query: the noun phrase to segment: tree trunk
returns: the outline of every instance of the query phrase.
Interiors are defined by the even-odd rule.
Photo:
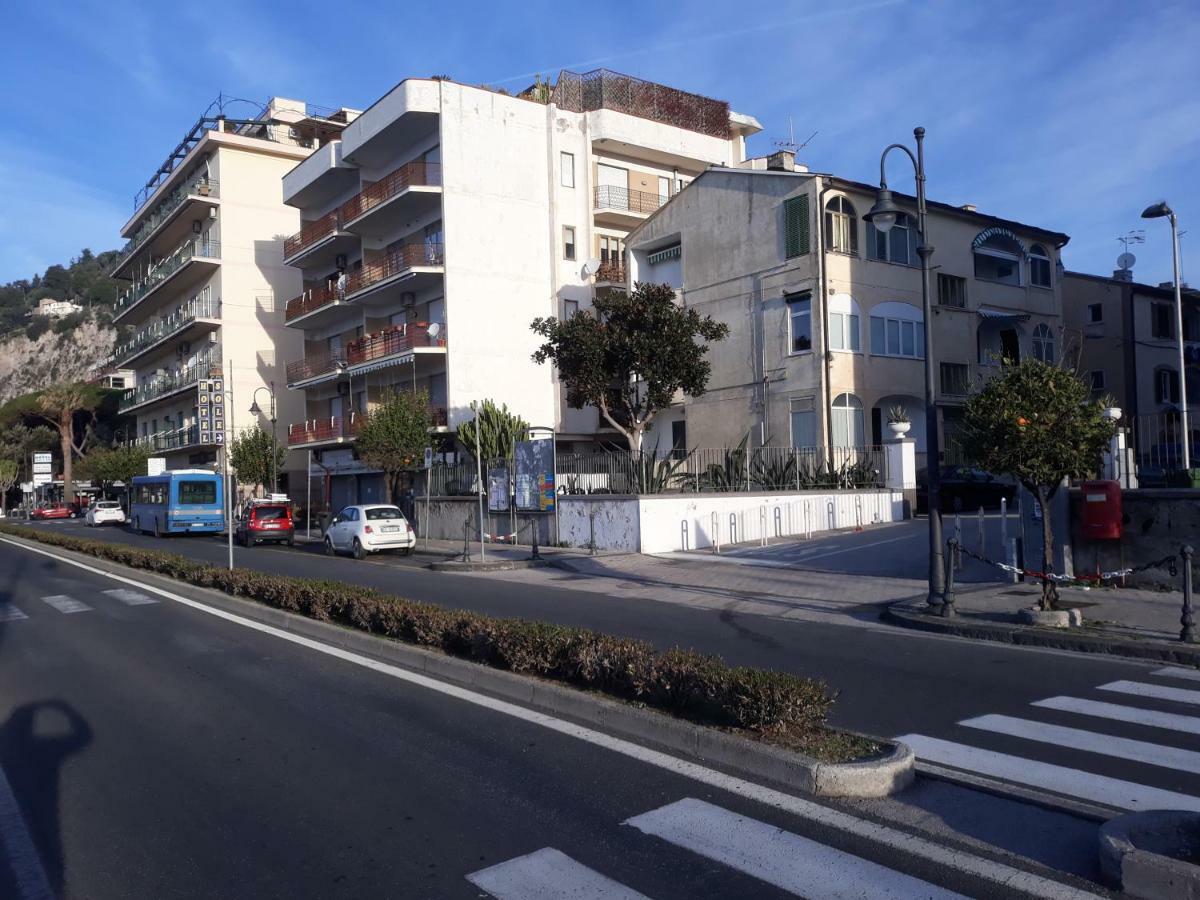
[[[58,429],[60,433],[60,441],[63,460],[63,490],[64,502],[68,504],[72,503],[74,499],[73,468],[73,410],[62,410],[59,416]]]
[[[1043,572],[1048,574],[1053,571],[1054,559],[1053,531],[1050,512],[1048,505],[1050,494],[1044,486],[1038,485],[1038,498],[1041,508],[1042,519],[1043,557]],[[1053,610],[1057,607],[1058,593],[1056,584],[1048,577],[1044,577],[1042,585],[1042,594],[1040,605],[1042,610]]]

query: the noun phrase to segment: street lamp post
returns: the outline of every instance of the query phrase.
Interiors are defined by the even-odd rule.
[[[916,155],[904,144],[892,144],[885,148],[880,158],[880,184],[875,204],[864,218],[885,235],[903,211],[894,201],[886,181],[885,164],[888,153],[894,149],[902,151],[911,161],[916,172],[917,224],[921,242],[917,249],[921,265],[921,284],[924,327],[924,353],[926,449],[928,492],[929,587],[927,601],[929,605],[941,606],[943,615],[953,615],[953,605],[945,602],[945,584],[940,507],[940,458],[933,360],[932,305],[930,286],[931,258],[935,248],[928,243],[923,144],[925,129],[917,126],[914,130]]]
[[[1180,255],[1176,214],[1164,200],[1145,209],[1140,217],[1148,219],[1166,217],[1169,222],[1171,231],[1177,341],[1179,362],[1179,380],[1180,422],[1182,430],[1182,463],[1185,473],[1191,469],[1189,444],[1190,438],[1187,398],[1185,353],[1182,308],[1182,289],[1180,271]]]
[[[263,413],[257,402],[257,393],[262,390],[269,390],[269,420],[271,424],[272,444],[271,471],[272,493],[276,493],[278,489],[277,468],[278,445],[277,440],[277,420],[274,383],[272,380],[267,387],[261,386],[255,389],[252,399],[252,405],[249,411],[252,415],[258,416]]]

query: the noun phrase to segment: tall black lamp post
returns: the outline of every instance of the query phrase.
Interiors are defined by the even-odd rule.
[[[257,393],[262,390],[267,390],[269,394],[269,420],[271,424],[272,446],[271,471],[272,487],[272,494],[278,491],[277,467],[278,448],[276,424],[277,420],[274,382],[270,381],[268,387],[259,387],[255,389],[252,399],[252,405],[249,411],[252,415],[258,416],[263,413],[257,402]]]
[[[872,223],[877,230],[886,234],[904,211],[894,201],[886,182],[885,165],[888,152],[899,149],[911,160],[916,172],[917,224],[921,244],[917,247],[921,268],[922,303],[924,324],[924,350],[926,451],[928,488],[929,588],[927,603],[941,607],[943,616],[954,615],[953,605],[945,602],[945,577],[943,563],[942,526],[940,511],[940,462],[937,412],[935,398],[932,323],[932,302],[930,288],[930,260],[935,248],[928,243],[923,144],[925,131],[922,126],[914,129],[916,155],[904,144],[890,144],[882,153],[880,163],[880,184],[875,204],[863,218]]]

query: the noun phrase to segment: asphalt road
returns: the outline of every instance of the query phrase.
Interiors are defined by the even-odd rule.
[[[969,877],[831,827],[818,814],[787,813],[611,750],[301,646],[10,544],[0,544],[0,850],[0,897],[141,898],[594,897],[582,887],[599,883],[615,898],[926,897],[949,896],[934,884],[972,896],[997,896]],[[456,581],[263,549],[242,554],[245,561],[342,578],[382,575],[444,593]],[[213,543],[181,540],[176,548],[205,553]],[[18,852],[28,838],[37,850],[37,862]],[[39,863],[50,890],[38,893]],[[564,602],[566,591],[540,602]]]

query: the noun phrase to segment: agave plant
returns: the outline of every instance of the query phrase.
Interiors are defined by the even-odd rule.
[[[762,490],[780,490],[795,487],[797,480],[798,455],[794,452],[780,452],[778,448],[765,447],[754,451],[751,461],[751,481]]]
[[[703,486],[710,490],[721,492],[729,492],[749,488],[747,473],[747,446],[750,435],[748,431],[736,448],[725,448],[720,462],[708,465],[702,478]]]

